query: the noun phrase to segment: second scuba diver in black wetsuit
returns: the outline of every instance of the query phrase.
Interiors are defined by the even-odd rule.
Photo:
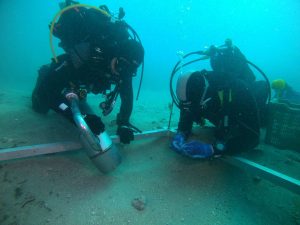
[[[236,46],[232,45],[231,40],[226,40],[225,44],[222,48],[212,47],[204,54],[209,55],[212,71],[205,70],[183,74],[179,78],[177,82],[177,96],[179,101],[180,113],[180,119],[178,125],[178,131],[171,143],[171,148],[180,153],[195,158],[206,158],[224,153],[231,154],[251,149],[257,146],[259,142],[260,130],[262,122],[262,115],[265,111],[268,94],[267,82],[263,81],[255,81],[255,76],[249,67],[246,58]],[[215,125],[215,142],[211,144],[201,142],[193,140],[188,141],[192,131],[192,126],[194,122],[201,124],[202,119],[207,119]]]

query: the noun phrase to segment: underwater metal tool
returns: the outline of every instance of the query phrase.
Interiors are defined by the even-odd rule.
[[[71,105],[71,110],[73,114],[73,118],[81,134],[80,138],[83,146],[87,153],[87,154],[97,168],[104,173],[112,172],[121,162],[121,157],[116,146],[112,141],[106,131],[102,132],[99,136],[95,136],[86,123],[81,113],[79,106],[79,98],[74,92],[70,92],[65,95]]]

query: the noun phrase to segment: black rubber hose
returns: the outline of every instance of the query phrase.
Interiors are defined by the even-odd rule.
[[[256,70],[260,72],[265,79],[267,83],[268,89],[268,96],[269,94],[268,99],[268,103],[270,103],[271,99],[271,86],[268,78],[264,72],[257,66],[253,63],[247,60],[245,61],[256,69]]]
[[[170,93],[173,101],[178,108],[180,108],[179,103],[179,101],[176,96],[173,89],[173,79],[176,73],[182,68],[193,63],[203,60],[208,59],[203,57],[196,59],[192,60],[186,63],[179,67],[178,67],[181,63],[183,59],[187,58],[188,56],[195,55],[204,55],[203,51],[196,51],[187,54],[183,56],[181,60],[178,61],[172,71],[170,79]]]
[[[138,100],[142,84],[144,73],[144,61],[143,59],[142,64],[141,75],[138,89],[137,94],[136,100]],[[129,24],[125,23],[128,28],[132,33],[134,35],[133,39],[135,40],[139,40],[137,41],[142,45],[141,39],[140,38],[136,31],[132,28]]]

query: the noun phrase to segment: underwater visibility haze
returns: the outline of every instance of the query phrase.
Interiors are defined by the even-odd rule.
[[[189,225],[208,224],[252,225],[277,224],[300,225],[300,196],[286,189],[271,183],[258,176],[254,177],[220,161],[198,161],[183,157],[169,150],[169,136],[158,139],[137,140],[129,145],[121,145],[123,163],[110,175],[102,175],[92,164],[85,154],[79,151],[75,152],[49,155],[0,164],[0,224],[31,224],[94,224],[185,224]],[[145,50],[145,71],[139,100],[134,102],[133,114],[130,119],[132,123],[144,131],[161,129],[167,126],[172,105],[169,87],[170,77],[174,67],[184,54],[206,49],[212,45],[221,46],[228,37],[241,50],[248,60],[258,66],[267,76],[270,82],[276,79],[283,79],[295,90],[300,91],[300,1],[296,0],[140,0],[83,0],[79,3],[95,6],[107,5],[111,12],[117,14],[119,7],[123,7],[126,13],[124,19],[138,33]],[[58,11],[60,0],[0,0],[0,151],[2,149],[78,139],[74,126],[51,111],[47,116],[34,113],[31,107],[31,95],[40,67],[51,62],[52,55],[49,40],[49,25]],[[300,145],[294,149],[280,148],[266,144],[263,133],[260,145],[244,157],[300,180]],[[102,118],[109,135],[114,135],[116,131],[117,106],[110,115]],[[203,60],[185,68],[193,71],[205,69],[211,70],[209,60]],[[278,126],[283,126],[284,121],[291,122],[289,114],[283,118],[280,114],[275,120]],[[177,127],[179,110],[174,108],[171,127]],[[99,115],[102,114],[98,106],[100,97],[92,95],[91,99]],[[58,39],[53,37],[56,55],[63,53]],[[134,79],[134,93],[136,96],[140,79],[140,72]],[[293,118],[299,124],[300,105]],[[298,131],[300,126],[285,126]],[[256,71],[257,80],[265,79]]]
[[[296,49],[300,49],[300,20],[299,16],[300,2],[293,0],[284,1],[278,0],[244,0],[240,1],[228,0],[219,1],[215,0],[209,1],[178,0],[172,1],[139,1],[135,0],[127,1],[116,0],[118,1],[80,1],[83,3],[97,6],[105,3],[113,12],[117,12],[119,7],[123,7],[126,13],[125,19],[138,33],[144,45],[146,53],[145,58],[145,79],[142,88],[151,89],[168,89],[167,81],[174,65],[178,59],[176,52],[181,51],[185,53],[202,49],[206,46],[223,44],[225,38],[231,38],[236,45],[244,52],[248,59],[263,69],[270,79],[284,78],[289,82],[300,88],[298,83],[300,67],[298,62],[300,52]],[[37,70],[40,66],[49,62],[52,56],[49,45],[49,30],[48,25],[59,10],[58,1],[40,1],[34,0],[27,2],[15,0],[11,1],[3,0],[0,4],[1,28],[0,45],[1,53],[0,75],[1,85],[30,89],[35,81]],[[61,51],[56,42],[56,52]],[[157,85],[153,85],[154,80]]]

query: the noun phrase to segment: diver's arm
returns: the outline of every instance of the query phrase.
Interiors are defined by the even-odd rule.
[[[121,105],[119,114],[117,116],[117,126],[118,124],[117,134],[119,135],[120,141],[121,143],[128,144],[132,141],[134,140],[134,131],[138,129],[136,129],[130,124],[129,120],[132,112],[133,104],[133,94],[132,81],[132,77],[129,77],[124,80],[121,81],[120,85],[120,89]]]
[[[185,105],[187,106],[183,106],[180,111],[180,117],[178,125],[178,133],[183,133],[186,139],[187,138],[190,136],[192,128],[193,120],[193,114],[191,110],[189,105]]]
[[[193,158],[207,158],[211,157],[214,153],[213,145],[199,141],[193,140],[187,141],[188,136],[191,134],[192,127],[193,121],[193,115],[191,110],[187,110],[186,108],[182,108],[181,111],[180,116],[180,120],[178,126],[178,132],[173,138],[171,142],[170,146],[174,151],[186,156]]]
[[[128,78],[122,80],[120,84],[120,92],[121,104],[119,113],[117,117],[117,121],[118,125],[128,124],[132,112],[133,106],[133,92],[132,81],[132,77],[128,77]]]
[[[72,65],[70,62],[69,57],[66,53],[57,57],[58,61],[59,62],[52,62],[50,66],[50,69],[51,73],[48,77],[45,87],[46,87],[47,98],[47,102],[53,110],[57,111],[58,110],[61,103],[64,103],[68,105],[68,102],[63,94],[63,90],[70,89],[70,85],[69,81],[71,80],[73,73]]]

